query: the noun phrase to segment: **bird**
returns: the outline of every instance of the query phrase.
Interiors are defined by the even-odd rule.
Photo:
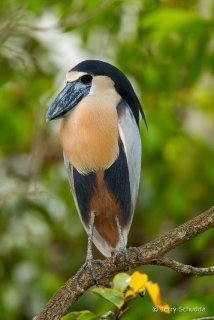
[[[118,254],[123,254],[130,271],[131,266],[126,246],[128,233],[130,229],[137,200],[141,169],[141,140],[139,132],[139,114],[147,126],[145,115],[138,98],[128,78],[116,67],[109,63],[98,60],[85,60],[73,67],[66,75],[67,82],[64,88],[56,97],[51,104],[46,115],[46,121],[60,119],[59,136],[63,152],[64,161],[73,198],[82,223],[88,235],[88,239],[86,261],[78,271],[75,278],[76,286],[80,276],[86,268],[89,268],[92,277],[96,285],[99,286],[94,269],[94,264],[100,264],[108,273],[108,269],[102,260],[93,258],[92,249],[92,242],[105,257],[113,257],[114,262]],[[137,257],[141,259],[140,252],[134,247],[129,247],[137,253]]]

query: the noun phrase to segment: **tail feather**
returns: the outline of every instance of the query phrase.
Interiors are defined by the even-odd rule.
[[[120,249],[120,245],[119,240],[115,248],[112,247],[108,245],[104,239],[101,236],[95,227],[94,226],[93,233],[93,242],[100,252],[106,257],[111,257],[111,253],[115,251]],[[126,229],[124,230],[123,231],[123,235],[125,244],[127,244],[127,240],[128,230]]]

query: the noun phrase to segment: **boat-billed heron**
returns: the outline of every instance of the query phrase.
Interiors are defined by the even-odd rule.
[[[108,270],[104,263],[100,260],[94,260],[92,254],[92,240],[103,256],[110,257],[112,252],[114,259],[118,253],[123,253],[129,268],[131,267],[126,247],[127,237],[132,221],[138,193],[141,167],[141,141],[138,127],[139,123],[139,111],[146,124],[144,112],[132,86],[130,82],[122,72],[111,64],[96,60],[88,60],[80,63],[71,69],[67,74],[67,83],[65,87],[53,101],[47,113],[46,120],[60,119],[60,140],[63,151],[65,164],[71,189],[80,218],[88,236],[87,256],[86,261],[77,273],[76,278],[76,285],[80,275],[87,266],[90,270],[94,281],[98,286],[93,264],[98,263]],[[140,254],[135,248],[134,248],[140,259]]]

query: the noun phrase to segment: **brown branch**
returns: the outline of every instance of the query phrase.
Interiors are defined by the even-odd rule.
[[[214,320],[214,316],[209,316],[211,317],[205,317],[194,319],[191,320]]]
[[[184,243],[211,228],[214,227],[214,207],[211,207],[210,209],[191,220],[172,230],[160,237],[138,248],[142,256],[142,261],[139,261],[136,255],[133,251],[129,251],[129,257],[133,268],[143,265],[154,264],[167,266],[177,271],[196,275],[197,271],[201,275],[208,275],[213,274],[213,267],[203,269],[195,268],[191,266],[186,266],[177,262],[167,258],[163,258],[164,254],[170,251],[174,248]],[[88,270],[86,270],[79,279],[80,286],[77,288],[74,283],[74,277],[69,279],[64,286],[59,289],[50,300],[38,317],[34,317],[33,320],[58,320],[67,313],[69,309],[82,295],[87,289],[94,285],[94,283]],[[120,263],[116,265],[113,263],[112,258],[109,258],[104,261],[110,272],[106,273],[100,265],[95,265],[95,270],[97,279],[100,285],[109,286],[112,277],[117,273],[129,270],[122,255],[119,260]]]
[[[200,268],[194,267],[190,265],[186,265],[171,259],[164,257],[163,258],[157,259],[153,261],[152,262],[151,264],[155,265],[164,266],[174,270],[182,273],[189,274],[197,276],[203,276],[214,275],[214,266],[206,268]]]

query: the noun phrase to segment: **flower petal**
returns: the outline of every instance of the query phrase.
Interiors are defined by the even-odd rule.
[[[169,305],[165,303],[161,300],[160,293],[160,289],[157,283],[147,282],[146,287],[147,290],[155,305],[162,311],[168,313],[170,313],[170,309]]]
[[[137,293],[141,292],[145,289],[147,281],[148,281],[148,276],[145,274],[141,274],[141,273],[137,271],[138,272],[134,272],[129,283],[129,285],[134,292]]]

